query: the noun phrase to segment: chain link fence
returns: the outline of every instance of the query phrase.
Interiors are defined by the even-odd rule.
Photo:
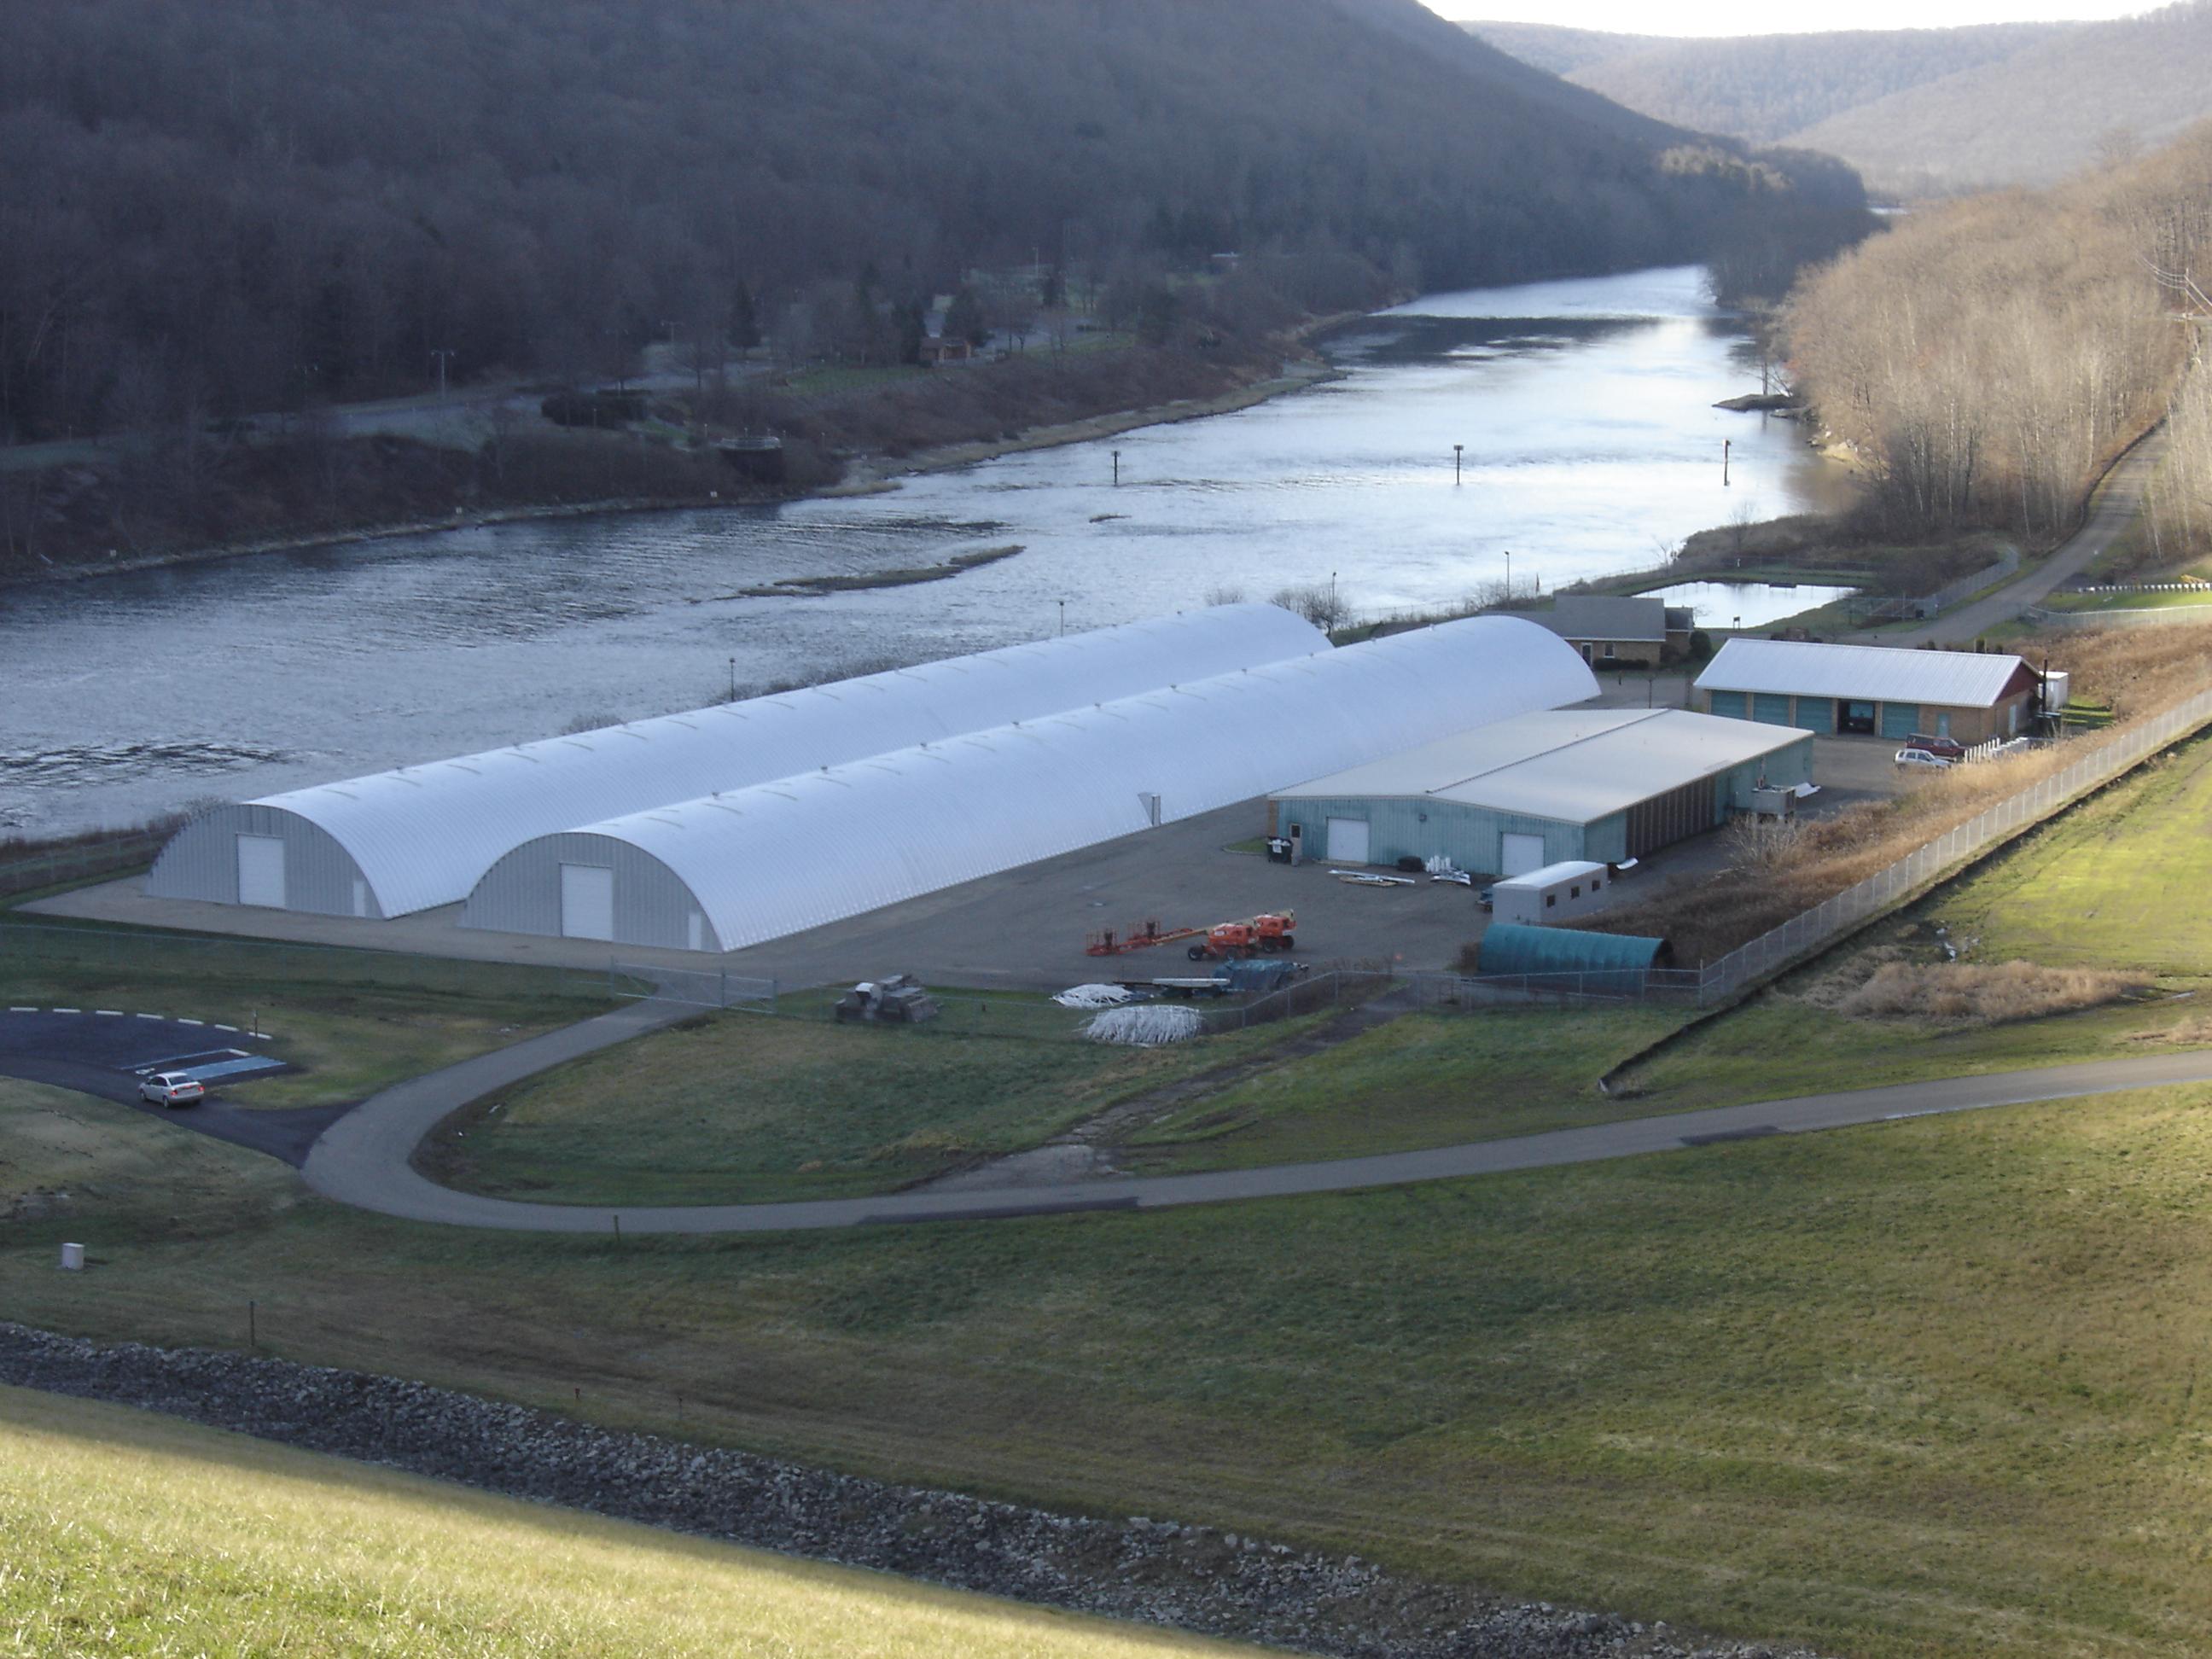
[[[1767,976],[1870,918],[1896,906],[1961,863],[2040,821],[2085,793],[2108,783],[2149,757],[2212,721],[2212,690],[2106,739],[2062,771],[1991,806],[1929,844],[1711,963],[1702,969],[1697,1000],[1708,1006]]]
[[[434,992],[504,999],[555,997],[602,1003],[611,988],[608,970],[484,962],[356,947],[35,921],[11,916],[0,927],[0,987],[12,1003],[70,999],[108,983],[176,987],[181,996],[223,997],[265,984],[274,993],[355,988]]]

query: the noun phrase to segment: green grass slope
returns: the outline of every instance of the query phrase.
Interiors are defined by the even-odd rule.
[[[487,1495],[114,1407],[0,1387],[0,1651],[44,1656],[288,1653],[501,1659],[503,1656],[882,1656],[884,1659],[1139,1659],[1139,1656],[1257,1653],[778,1557]]]

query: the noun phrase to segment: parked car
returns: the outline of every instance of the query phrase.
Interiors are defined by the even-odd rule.
[[[1954,763],[1952,760],[1918,748],[1906,748],[1897,752],[1894,762],[1899,767],[1946,769]]]
[[[203,1099],[205,1093],[204,1086],[200,1081],[183,1073],[157,1073],[143,1079],[137,1089],[141,1097],[151,1103],[171,1108],[191,1105]]]
[[[1966,751],[1963,744],[1950,737],[1914,733],[1905,739],[1907,748],[1922,750],[1942,759],[1954,761],[1963,758]]]

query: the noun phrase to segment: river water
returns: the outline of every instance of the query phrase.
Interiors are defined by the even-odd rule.
[[[1705,301],[1698,270],[1686,268],[1437,295],[1375,316],[1329,347],[1343,378],[1241,411],[915,477],[884,495],[751,509],[525,522],[0,592],[0,831],[45,833],[133,822],[202,799],[237,798],[690,706],[738,688],[976,649],[1188,607],[1226,591],[1261,599],[1291,585],[1334,582],[1350,609],[1366,614],[1453,605],[1509,573],[1516,593],[1655,563],[1685,535],[1709,525],[1836,505],[1847,485],[1807,448],[1795,423],[1709,406],[1759,384],[1756,353],[1736,325]],[[1017,542],[1024,553],[940,582],[810,598],[728,597],[784,577],[899,569]]]

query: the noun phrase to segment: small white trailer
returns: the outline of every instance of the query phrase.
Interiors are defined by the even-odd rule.
[[[1494,921],[1539,926],[1557,923],[1594,908],[1602,902],[1611,878],[1605,864],[1584,861],[1562,861],[1498,882],[1492,888]]]

